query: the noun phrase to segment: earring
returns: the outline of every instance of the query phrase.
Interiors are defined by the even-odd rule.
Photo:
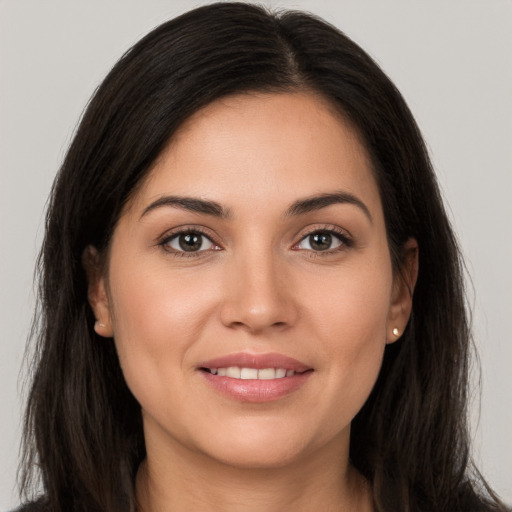
[[[106,327],[105,324],[101,323],[100,321],[96,321],[94,325],[94,330],[95,330],[97,334],[101,334],[97,331],[99,331],[99,329]]]
[[[396,328],[393,328],[392,332],[394,336],[399,336],[400,333],[399,332],[398,328],[394,327]]]

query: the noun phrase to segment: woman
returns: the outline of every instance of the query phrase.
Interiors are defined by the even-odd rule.
[[[342,34],[320,20],[299,13],[272,15],[252,5],[232,3],[201,7],[157,28],[132,48],[110,72],[89,105],[53,188],[41,261],[41,316],[37,359],[26,419],[23,488],[28,492],[36,462],[46,494],[28,510],[288,510],[434,511],[506,510],[471,465],[465,412],[469,342],[459,255],[419,131],[400,94],[370,58]]]

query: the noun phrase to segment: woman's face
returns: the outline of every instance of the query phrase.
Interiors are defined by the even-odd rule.
[[[367,154],[354,130],[320,98],[304,93],[238,95],[217,101],[192,116],[176,133],[121,216],[112,238],[107,275],[91,281],[90,299],[97,318],[106,326],[97,328],[100,335],[113,336],[126,382],[142,407],[148,454],[194,453],[239,467],[278,467],[321,452],[347,453],[350,423],[367,398],[378,375],[386,342],[394,341],[393,328],[405,329],[411,300],[404,284],[393,275],[380,197]]]

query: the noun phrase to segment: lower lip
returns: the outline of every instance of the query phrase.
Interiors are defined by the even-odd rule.
[[[239,401],[256,403],[269,402],[283,398],[300,388],[314,372],[310,371],[283,378],[264,380],[254,379],[238,379],[222,376],[214,375],[208,372],[202,371],[205,379],[214,389],[229,397]]]

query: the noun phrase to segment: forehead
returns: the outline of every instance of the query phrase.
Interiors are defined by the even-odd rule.
[[[324,99],[310,93],[265,93],[237,95],[217,100],[194,114],[178,129],[154,164],[143,184],[132,199],[132,205],[139,208],[165,194],[190,195],[207,198],[231,206],[257,208],[280,204],[289,204],[299,197],[341,190],[363,197],[376,208],[380,207],[379,193],[368,154],[355,129]]]

